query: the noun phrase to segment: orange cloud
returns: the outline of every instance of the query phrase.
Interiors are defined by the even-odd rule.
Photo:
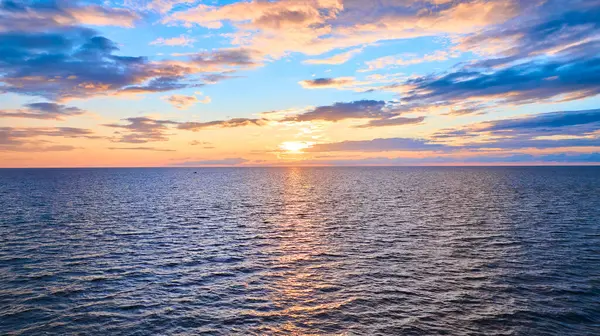
[[[275,2],[257,1],[235,3],[223,6],[199,5],[192,9],[176,13],[166,18],[164,22],[179,22],[187,24],[197,24],[208,28],[219,29],[225,21],[233,23],[239,29],[232,36],[232,43],[261,51],[273,57],[280,57],[289,52],[300,52],[310,55],[318,55],[335,49],[373,43],[377,41],[430,35],[463,34],[473,32],[486,26],[504,22],[518,14],[519,4],[516,0],[479,1],[455,4],[447,1],[431,1],[427,2],[403,1],[315,0],[283,0]]]

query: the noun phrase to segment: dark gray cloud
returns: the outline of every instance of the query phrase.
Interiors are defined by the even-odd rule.
[[[47,119],[62,120],[68,117],[81,115],[87,112],[76,107],[69,107],[64,105],[53,103],[40,102],[40,103],[25,104],[23,109],[13,110],[0,110],[0,118],[20,118],[43,119]]]

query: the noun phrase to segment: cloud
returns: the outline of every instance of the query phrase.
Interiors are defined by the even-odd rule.
[[[249,162],[249,160],[242,158],[227,158],[225,159],[206,160],[190,161],[186,161],[178,163],[172,164],[175,166],[234,166]]]
[[[338,121],[346,119],[361,119],[366,118],[370,119],[390,117],[394,115],[385,110],[386,106],[386,101],[362,100],[348,103],[340,102],[327,106],[319,106],[310,111],[286,118],[285,121],[296,121],[300,122],[305,121],[314,121],[318,120],[327,121]]]
[[[189,54],[184,59],[151,61],[147,57],[118,55],[119,47],[115,42],[102,36],[96,31],[59,20],[49,22],[31,23],[30,26],[8,25],[4,29],[0,29],[0,93],[10,92],[20,94],[43,97],[49,100],[58,101],[74,98],[83,98],[104,95],[121,95],[160,92],[197,87],[233,77],[236,71],[255,67],[261,64],[261,54],[251,50],[242,48],[228,48]],[[31,13],[42,9],[17,5],[17,9],[6,10],[8,2],[4,2],[1,12]],[[54,7],[49,5],[47,11],[57,11]]]
[[[207,96],[201,99],[194,95],[193,96],[177,95],[173,95],[169,96],[161,97],[178,109],[186,109],[196,104],[197,103],[208,104],[212,101],[211,97]]]
[[[553,132],[556,129],[563,129],[572,126],[577,126],[588,125],[587,132],[591,132],[595,130],[600,130],[600,109],[593,109],[595,110],[564,111],[545,113],[527,116],[522,118],[498,120],[499,121],[488,122],[489,125],[481,130],[486,131],[509,131],[511,132],[535,129],[539,131],[545,131],[549,130]],[[580,134],[584,133],[586,128],[576,127]]]
[[[252,68],[261,65],[260,61],[262,54],[256,50],[245,48],[227,48],[221,49],[215,51],[198,53],[192,56],[192,63],[204,67],[210,68],[217,66],[219,69],[223,66],[240,67]]]
[[[411,118],[407,117],[399,117],[382,119],[370,120],[367,124],[356,126],[358,128],[381,127],[386,126],[395,126],[415,124],[421,124],[425,119],[424,115],[419,117],[415,117]]]
[[[336,88],[345,87],[354,82],[354,77],[341,77],[337,78],[319,78],[312,80],[303,80],[298,83],[304,88],[310,89],[317,88]]]
[[[338,65],[343,64],[350,60],[354,56],[362,52],[363,48],[356,48],[351,50],[331,56],[331,57],[323,59],[310,59],[303,61],[304,64],[321,65]]]
[[[212,145],[212,143],[210,142],[203,142],[195,140],[194,140],[189,143],[191,146],[206,145]]]
[[[33,1],[22,1],[4,0],[0,2],[0,31],[40,31],[51,27],[64,26],[72,26],[80,24],[86,25],[107,26],[133,27],[135,22],[141,18],[135,11],[121,8],[113,8],[90,4],[85,4],[80,1],[75,0],[71,1],[59,0],[45,2]]]
[[[563,153],[540,155],[535,155],[523,153],[490,155],[462,156],[439,156],[419,158],[409,157],[374,157],[358,159],[343,159],[311,160],[301,161],[302,164],[317,165],[350,166],[399,166],[422,165],[451,165],[480,164],[484,165],[488,164],[492,165],[501,164],[537,164],[541,163],[552,164],[596,164],[600,163],[600,153],[595,152],[591,153]]]
[[[536,114],[520,118],[508,119],[477,123],[454,129],[447,129],[436,132],[428,139],[394,138],[382,138],[370,140],[344,141],[340,142],[317,144],[306,150],[312,152],[334,152],[338,151],[347,152],[355,151],[370,152],[405,151],[432,151],[446,153],[459,151],[506,150],[527,149],[531,148],[542,149],[581,147],[593,148],[600,147],[600,109],[594,110],[564,111]],[[379,120],[375,119],[374,123],[386,123],[387,119]]]
[[[482,104],[475,104],[463,103],[462,105],[458,104],[450,107],[450,111],[443,115],[454,116],[477,115],[482,115],[486,113],[484,111],[486,107]]]
[[[175,152],[175,150],[171,149],[165,149],[153,147],[110,147],[107,149],[114,150],[124,150],[143,151],[150,151],[169,152]]]
[[[174,46],[183,46],[192,47],[193,45],[196,41],[196,39],[190,38],[182,34],[178,37],[175,37],[166,39],[161,37],[149,43],[151,45]]]
[[[130,143],[144,143],[151,142],[168,141],[168,135],[169,126],[178,124],[177,122],[166,120],[157,120],[146,117],[130,117],[130,118],[123,119],[129,123],[125,124],[105,124],[104,126],[112,128],[119,129],[119,131],[115,132],[116,137],[115,142]]]
[[[597,0],[574,0],[569,2],[569,6],[564,6],[564,1],[556,0],[547,0],[529,8],[521,14],[528,19],[516,18],[505,23],[459,39],[459,48],[463,50],[472,50],[484,55],[492,56],[492,58],[476,63],[476,65],[488,67],[500,66],[526,59],[546,55],[554,55],[572,47],[576,47],[597,40],[600,36],[600,25],[597,19],[600,15],[600,7]],[[594,55],[591,49],[588,55]]]
[[[53,32],[35,33],[9,32],[0,34],[0,83],[5,84],[0,87],[3,91],[44,97],[53,100],[65,98],[84,97],[109,93],[126,89],[131,85],[162,78],[180,75],[179,69],[149,63],[144,57],[131,57],[117,56],[112,53],[118,49],[115,43],[98,35],[93,31],[85,28],[69,27]]]
[[[365,63],[368,68],[358,71],[362,72],[393,68],[394,67],[413,65],[422,63],[446,61],[451,58],[455,58],[460,56],[459,52],[455,50],[439,50],[432,53],[421,56],[410,54],[383,57],[372,60]]]
[[[47,151],[66,151],[76,149],[74,146],[62,145],[52,145],[52,141],[44,140],[45,137],[58,138],[79,138],[98,139],[102,137],[95,136],[91,130],[71,127],[51,127],[47,128],[33,127],[28,128],[0,127],[0,151],[36,152]]]
[[[236,118],[226,120],[219,120],[207,122],[183,122],[178,125],[178,129],[184,130],[197,131],[208,128],[231,128],[247,126],[253,125],[256,126],[261,126],[265,125],[269,121],[266,119]]]
[[[368,93],[376,91],[388,91],[396,93],[402,90],[402,85],[399,81],[411,78],[401,73],[387,73],[385,74],[374,74],[367,76],[363,79],[359,80],[354,77],[340,77],[332,78],[328,77],[318,78],[300,81],[298,82],[304,89],[332,89],[353,91],[359,93]]]
[[[438,131],[433,135],[433,139],[441,139],[459,141],[463,142],[463,147],[469,149],[492,148],[510,149],[533,148],[543,149],[569,147],[591,147],[600,146],[600,109],[595,110],[563,111],[535,114],[519,118],[499,120],[473,124],[457,129],[449,129]],[[474,141],[478,136],[480,141]]]
[[[124,2],[126,6],[132,8],[146,11],[150,11],[162,13],[167,13],[179,6],[188,6],[191,4],[198,2],[198,0],[125,0]]]
[[[148,117],[132,117],[123,119],[127,123],[116,123],[106,124],[102,126],[116,129],[112,142],[131,143],[137,144],[142,143],[168,141],[171,134],[175,129],[193,131],[198,131],[202,129],[215,128],[229,128],[242,127],[251,125],[260,126],[266,125],[267,119],[234,118],[227,120],[220,120],[205,122],[180,122],[169,120],[159,120]]]
[[[304,27],[321,23],[328,17],[332,16],[333,12],[343,7],[339,0],[306,0],[300,1],[282,0],[284,1],[272,2],[255,1],[249,2],[238,2],[218,7],[199,4],[194,8],[181,12],[175,13],[165,21],[170,22],[179,21],[197,24],[209,28],[221,28],[223,20],[245,24],[250,29],[282,30],[295,28],[300,29]]]
[[[474,70],[463,68],[458,71],[444,74],[439,76],[431,75],[414,78],[404,84],[406,88],[405,93],[401,95],[403,102],[410,104],[424,105],[443,104],[477,100],[486,100],[498,103],[525,104],[543,101],[565,101],[594,96],[600,94],[600,57],[566,60],[531,61],[496,70],[492,69]]]
[[[468,51],[478,53],[485,58],[461,65],[446,73],[414,77],[397,86],[404,103],[415,106],[446,105],[468,102],[486,102],[490,104],[528,104],[542,101],[559,102],[575,100],[596,96],[600,93],[600,23],[597,18],[600,17],[600,3],[596,1],[574,1],[565,6],[563,1],[549,0],[542,2],[530,2],[521,15],[504,23],[489,27],[455,39],[456,45],[453,50]]]
[[[447,150],[453,148],[445,145],[433,143],[429,141],[420,139],[402,138],[379,138],[377,139],[369,140],[347,141],[332,143],[317,144],[306,150],[312,152],[334,152],[338,151],[349,152],[355,151],[368,152],[402,151],[438,151]]]
[[[81,115],[87,112],[76,107],[70,107],[54,103],[47,103],[41,102],[39,103],[24,104],[24,109],[12,110],[0,110],[0,118],[24,118],[52,120],[64,120],[64,118]]]
[[[366,124],[355,126],[359,128],[406,125],[420,123],[424,121],[425,117],[416,117],[414,118],[400,117],[401,111],[397,110],[395,105],[384,101],[366,100],[361,100],[352,102],[339,102],[332,105],[322,106],[317,107],[306,112],[290,116],[284,118],[283,121],[305,122],[308,121],[326,121],[335,122],[350,119],[372,119]]]
[[[417,1],[309,0],[281,0],[279,1],[247,1],[215,6],[200,4],[188,10],[175,12],[163,21],[167,23],[195,24],[212,29],[221,29],[225,22],[232,24],[236,30],[232,35],[232,43],[262,51],[272,57],[278,58],[292,52],[299,52],[310,55],[319,55],[332,50],[368,44],[384,40],[440,35],[463,35],[477,31],[489,26],[505,22],[515,17],[529,7],[542,1],[521,2],[516,0],[462,1],[449,1],[429,0]]]
[[[456,134],[457,137],[463,137],[467,135],[480,134],[484,133],[499,137],[518,137],[523,141],[525,137],[530,139],[542,136],[581,136],[592,135],[600,129],[600,109],[592,110],[568,111],[561,111],[535,114],[526,116],[519,118],[498,120],[468,125],[457,131],[441,131],[437,134],[443,136]]]
[[[163,97],[163,99],[164,99],[178,109],[186,109],[192,106],[198,102],[199,102],[198,98],[195,96],[175,95],[171,95],[173,96]]]

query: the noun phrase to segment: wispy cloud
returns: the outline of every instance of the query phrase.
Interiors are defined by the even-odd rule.
[[[25,104],[23,109],[13,110],[0,110],[0,118],[19,118],[64,120],[66,118],[74,116],[78,116],[87,112],[76,107],[67,107],[69,106],[53,103],[48,103],[42,102],[40,103],[35,103]]]
[[[102,137],[94,135],[93,131],[87,129],[68,127],[49,127],[45,128],[39,127],[27,127],[23,128],[7,127],[0,127],[0,151],[32,152],[53,151],[69,151],[77,148],[75,146],[67,145],[57,145],[43,138],[76,138],[99,139]]]
[[[365,63],[367,68],[359,70],[361,72],[371,71],[383,69],[388,69],[396,67],[405,66],[423,63],[436,62],[445,61],[449,59],[459,57],[461,53],[456,50],[440,50],[432,53],[421,56],[413,54],[408,54],[382,57]]]
[[[211,98],[208,96],[206,96],[201,99],[194,95],[190,96],[180,95],[172,95],[170,96],[165,96],[161,98],[166,101],[178,109],[187,109],[196,104],[197,103],[207,104],[211,102]]]
[[[0,3],[0,31],[41,31],[50,28],[60,26],[72,26],[80,24],[99,26],[110,26],[133,27],[137,21],[142,17],[133,10],[121,8],[114,8],[106,6],[87,4],[77,0],[69,1],[49,1],[45,2],[33,1],[13,1],[5,0]]]
[[[150,41],[150,45],[173,46],[181,46],[192,47],[193,45],[196,41],[197,40],[186,36],[182,34],[181,36],[170,38],[159,38],[151,42]]]
[[[476,1],[449,1],[441,3],[437,0],[411,1],[369,1],[313,0],[300,1],[292,0],[239,2],[215,6],[200,4],[193,8],[175,13],[166,18],[163,22],[172,23],[194,24],[213,29],[220,29],[224,22],[230,22],[237,30],[234,34],[233,43],[254,48],[274,57],[280,57],[290,52],[300,52],[310,55],[318,55],[337,49],[369,44],[383,40],[447,34],[462,35],[480,30],[481,28],[504,22],[515,17],[527,7],[536,5],[540,0],[533,1],[527,5],[516,1],[508,0]]]
[[[347,62],[356,55],[362,52],[363,48],[356,48],[345,52],[334,55],[328,58],[320,59],[310,59],[303,61],[304,64],[321,65],[338,65],[343,64]]]
[[[169,133],[169,126],[178,124],[177,122],[166,120],[157,120],[146,117],[131,117],[124,119],[127,124],[105,124],[104,126],[117,129],[119,130],[114,133],[116,137],[115,142],[131,143],[142,143],[162,141],[167,141]]]
[[[350,119],[371,119],[368,123],[356,126],[355,127],[361,128],[391,126],[396,126],[420,123],[424,121],[425,117],[401,117],[402,110],[397,110],[395,104],[383,101],[367,100],[360,100],[352,102],[339,102],[332,105],[320,106],[305,112],[284,118],[283,121],[293,121],[297,122],[316,121],[326,121],[335,122]]]
[[[261,126],[266,124],[269,121],[265,119],[239,118],[235,118],[227,120],[220,120],[205,122],[183,122],[178,125],[178,129],[184,130],[197,131],[208,128],[231,128],[247,126]]]

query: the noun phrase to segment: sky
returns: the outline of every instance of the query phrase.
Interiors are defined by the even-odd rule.
[[[600,164],[600,0],[244,0],[193,0],[55,1],[0,0],[0,167],[308,166],[339,165],[539,165]]]

